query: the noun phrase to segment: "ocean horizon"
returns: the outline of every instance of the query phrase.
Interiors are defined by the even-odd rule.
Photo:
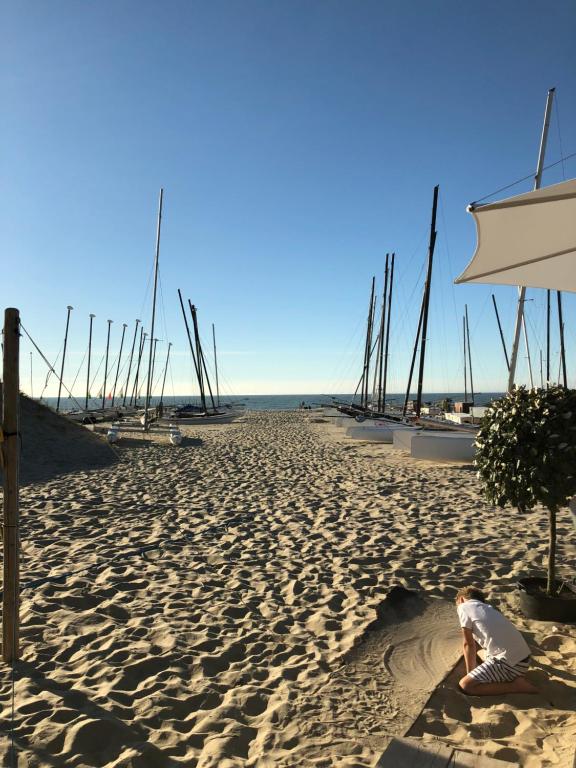
[[[254,395],[220,396],[221,405],[237,404],[242,405],[251,410],[292,410],[298,408],[303,402],[306,407],[325,406],[335,402],[342,404],[360,401],[358,395],[346,394],[327,395],[300,393],[302,394],[272,395]],[[425,392],[422,396],[423,403],[433,403],[448,399],[458,402],[464,400],[464,392]],[[163,397],[164,406],[188,404],[200,405],[199,395],[177,395]],[[72,398],[68,396],[60,398],[60,411],[84,409],[85,397]],[[504,394],[499,392],[489,392],[487,393],[475,393],[474,400],[475,404],[481,406]],[[386,402],[392,405],[403,404],[406,393],[392,393],[386,397]],[[102,398],[90,398],[87,408],[95,410],[102,408]],[[55,409],[57,403],[57,397],[44,397],[40,401]],[[113,406],[122,406],[123,397],[115,397]],[[160,396],[152,396],[151,405],[157,405],[160,401]],[[105,401],[104,407],[112,407],[112,400],[109,396]],[[139,397],[137,406],[144,407],[144,397]],[[410,399],[416,399],[416,393],[412,393]],[[207,403],[211,402],[208,396]]]

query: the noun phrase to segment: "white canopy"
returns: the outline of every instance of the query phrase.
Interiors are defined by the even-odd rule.
[[[469,206],[468,210],[474,217],[477,229],[477,247],[472,260],[464,272],[456,279],[456,283],[484,283],[554,289],[576,292],[576,178],[568,181],[550,186],[487,205]]]

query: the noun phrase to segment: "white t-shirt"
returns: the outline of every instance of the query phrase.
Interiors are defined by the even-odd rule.
[[[491,606],[478,600],[468,600],[456,606],[461,627],[471,629],[475,639],[486,652],[487,657],[505,660],[509,664],[513,666],[531,654],[529,647],[521,634],[512,623],[497,610]]]

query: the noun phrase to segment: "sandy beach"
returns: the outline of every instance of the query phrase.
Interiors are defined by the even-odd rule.
[[[16,666],[13,703],[10,667],[1,665],[2,765],[141,768],[181,765],[200,768],[333,766],[347,768],[374,767],[393,734],[435,739],[525,766],[571,766],[576,733],[576,634],[573,626],[527,621],[520,616],[511,591],[519,573],[541,569],[546,547],[545,514],[496,510],[482,500],[472,466],[418,462],[386,445],[350,441],[317,411],[304,412],[250,412],[232,424],[182,429],[187,439],[176,448],[163,437],[123,439],[114,449],[119,461],[94,468],[59,464],[54,473],[30,474],[21,491],[22,583],[42,581],[22,590],[21,662]],[[471,583],[484,585],[492,601],[524,631],[534,655],[531,677],[543,694],[492,699],[467,698],[454,689],[462,667],[457,667],[414,712],[409,710],[407,689],[382,690],[376,667],[349,662],[390,589],[397,585],[452,602],[458,588]],[[442,651],[440,640],[423,637],[422,646],[405,655],[403,675],[417,679]],[[574,540],[568,516],[559,517],[559,564],[574,563]]]

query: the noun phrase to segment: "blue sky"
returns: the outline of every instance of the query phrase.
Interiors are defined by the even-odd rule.
[[[166,340],[174,343],[169,391],[193,392],[189,355],[176,292],[178,288],[197,305],[205,345],[211,342],[211,322],[216,325],[224,390],[235,394],[350,391],[358,380],[371,275],[381,284],[385,252],[397,252],[397,281],[392,326],[390,391],[404,390],[419,310],[433,187],[441,185],[425,390],[452,391],[462,389],[461,317],[468,303],[476,390],[491,391],[505,388],[506,373],[490,296],[495,292],[507,337],[512,338],[515,289],[452,285],[473,254],[476,232],[466,204],[535,171],[547,89],[555,85],[558,97],[550,131],[547,164],[575,151],[576,8],[572,2],[420,2],[277,0],[34,2],[21,1],[0,6],[0,94],[4,111],[0,127],[2,305],[19,307],[23,324],[52,362],[61,349],[68,303],[73,305],[65,379],[82,396],[89,313],[95,313],[93,371],[104,351],[107,319],[113,319],[111,362],[117,354],[123,321],[131,332],[136,317],[150,327],[150,276],[154,254],[158,189],[164,187],[158,358],[164,358]],[[529,291],[528,324],[536,377],[544,335],[544,291]],[[576,303],[565,295],[568,377],[576,385]],[[546,173],[544,184],[576,176],[574,158]],[[43,391],[46,369],[34,352],[34,395]],[[29,341],[23,340],[22,388],[30,391]],[[551,357],[557,372],[558,346],[555,335]],[[527,382],[527,365],[522,358],[518,378]],[[58,386],[53,378],[43,394],[54,394]],[[528,180],[507,195],[532,188]]]

